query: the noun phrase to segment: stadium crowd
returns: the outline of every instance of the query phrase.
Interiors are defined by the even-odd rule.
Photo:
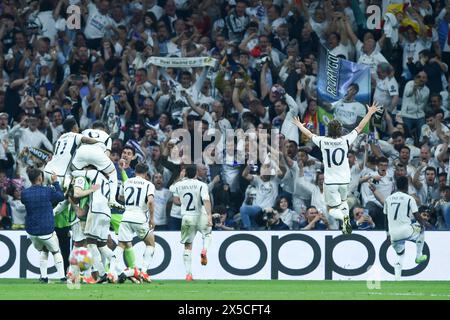
[[[74,117],[82,131],[98,120],[106,123],[112,140],[111,158],[116,166],[119,180],[134,176],[134,168],[138,162],[146,162],[155,190],[155,230],[180,230],[181,217],[179,207],[172,205],[171,184],[179,178],[181,163],[171,159],[171,151],[179,143],[170,136],[178,127],[194,132],[195,121],[201,122],[203,130],[252,129],[279,129],[279,148],[270,150],[279,156],[278,166],[263,159],[257,163],[198,165],[196,177],[208,184],[213,204],[214,230],[339,230],[339,223],[328,214],[323,195],[323,170],[320,152],[289,122],[298,114],[311,131],[319,132],[318,110],[323,107],[341,121],[347,130],[353,129],[366,112],[365,106],[354,99],[359,89],[357,83],[349,86],[346,97],[329,105],[318,101],[317,90],[318,57],[321,44],[338,56],[370,66],[372,79],[372,100],[383,106],[383,111],[376,114],[369,133],[360,135],[348,157],[352,174],[349,199],[354,230],[385,230],[383,202],[394,191],[396,177],[407,176],[410,181],[410,194],[417,200],[422,217],[428,219],[432,230],[450,230],[450,178],[449,172],[450,70],[450,4],[446,1],[390,0],[378,29],[370,28],[366,8],[371,5],[382,7],[381,1],[363,0],[204,0],[90,0],[2,0],[0,9],[0,229],[24,229],[25,208],[20,200],[22,188],[30,186],[26,173],[28,166],[42,167],[50,159],[54,144],[64,131],[62,124],[66,118]],[[206,65],[193,68],[157,67],[153,62],[152,57],[212,57],[219,62],[214,66]],[[71,14],[66,11],[69,5],[79,6],[81,14],[81,28],[71,28]],[[264,166],[270,166],[271,174],[262,174]],[[59,228],[67,227],[64,221],[56,219]]]

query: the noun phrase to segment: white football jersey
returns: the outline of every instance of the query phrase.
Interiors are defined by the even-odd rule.
[[[393,241],[400,240],[406,237],[410,235],[404,233],[405,229],[409,231],[411,223],[412,223],[411,218],[414,217],[414,213],[418,212],[418,208],[415,199],[411,196],[403,192],[398,191],[391,195],[386,198],[384,204],[384,214],[386,214],[388,218],[389,233]]]
[[[321,150],[324,164],[324,184],[346,184],[350,183],[351,173],[347,156],[351,145],[358,135],[358,133],[355,128],[348,134],[336,139],[329,137],[313,135],[312,140]]]
[[[123,186],[123,190],[125,201],[125,210],[122,221],[124,222],[141,223],[145,223],[149,221],[149,215],[147,203],[148,196],[154,196],[155,192],[155,186],[151,182],[140,177],[134,177],[126,180]]]
[[[180,197],[181,205],[181,215],[199,215],[206,212],[204,205],[204,201],[210,200],[209,196],[208,187],[205,183],[200,181],[196,179],[184,179],[179,181],[174,184],[174,196]]]
[[[109,205],[109,195],[111,191],[110,188],[109,181],[100,171],[94,170],[77,170],[72,172],[72,175],[76,177],[83,177],[88,178],[92,185],[96,184],[100,186],[100,188],[94,192],[90,194],[90,203],[89,214],[93,213],[98,214],[104,214],[110,217],[111,215],[111,211]],[[75,181],[79,181],[81,186],[81,181],[77,178]]]
[[[48,172],[55,172],[57,176],[62,176],[66,174],[67,168],[72,158],[81,142],[83,135],[78,133],[68,132],[61,135],[55,144],[54,149],[53,156],[51,160],[47,163],[44,170]]]
[[[102,130],[96,129],[87,129],[82,132],[83,135],[94,139],[100,142],[101,142],[102,147],[103,146],[105,150],[110,150],[111,152],[112,144],[112,140],[109,135],[109,134]]]

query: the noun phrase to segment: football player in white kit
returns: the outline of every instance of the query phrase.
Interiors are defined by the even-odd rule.
[[[62,188],[67,188],[71,180],[70,171],[70,164],[77,149],[83,143],[91,145],[98,143],[98,141],[92,138],[83,135],[79,133],[79,129],[76,120],[73,118],[68,118],[63,122],[63,127],[66,132],[60,136],[56,143],[52,158],[46,165],[44,168],[44,178],[46,183],[49,183],[53,172],[55,173]]]
[[[154,228],[154,200],[155,186],[148,180],[147,176],[149,168],[145,163],[138,163],[135,168],[135,177],[126,180],[123,186],[123,193],[125,201],[125,209],[122,220],[119,227],[118,238],[119,243],[114,252],[116,257],[122,257],[124,252],[125,248],[132,248],[132,241],[135,234],[145,243],[146,247],[143,257],[143,263],[141,271],[134,266],[129,266],[129,270],[124,270],[120,263],[119,259],[112,259],[110,267],[110,273],[108,277],[111,282],[116,282],[116,270],[119,274],[119,283],[123,283],[127,278],[132,277],[139,279],[145,282],[151,282],[150,277],[147,272],[149,268],[155,249],[155,240],[153,232]]]
[[[106,245],[108,239],[111,216],[111,211],[108,203],[110,192],[109,179],[100,171],[87,167],[88,170],[76,170],[72,172],[72,176],[77,177],[78,186],[85,185],[78,177],[82,177],[89,180],[92,185],[98,185],[90,195],[90,205],[85,226],[84,233],[86,237],[87,249],[91,252],[93,259],[93,268],[99,272],[99,279],[95,282],[102,283],[107,281],[107,275],[105,271],[105,267],[102,262],[102,255],[107,260],[111,261],[114,256],[113,251]]]
[[[181,206],[182,223],[181,228],[181,242],[185,248],[183,257],[186,271],[186,281],[192,281],[192,263],[191,261],[192,243],[196,235],[197,231],[201,232],[203,239],[203,248],[201,252],[201,265],[207,265],[207,250],[211,242],[212,219],[211,204],[208,189],[208,185],[195,178],[197,171],[196,165],[187,165],[185,169],[185,178],[177,182],[173,186],[174,195],[173,202]]]
[[[400,280],[405,253],[405,241],[412,241],[416,243],[416,257],[415,261],[417,264],[425,262],[428,258],[423,252],[424,242],[424,224],[427,224],[422,218],[418,211],[418,207],[414,198],[408,194],[408,177],[398,177],[396,183],[398,191],[386,198],[384,204],[384,213],[387,217],[388,235],[388,239],[390,238],[391,244],[397,255],[394,267],[395,275],[395,280]],[[415,218],[417,222],[412,223],[411,218]]]
[[[379,109],[375,102],[372,106],[368,107],[368,111],[356,128],[346,135],[342,137],[342,124],[337,120],[331,120],[328,124],[328,135],[325,137],[316,135],[309,131],[303,124],[298,117],[294,118],[293,122],[307,138],[311,139],[321,150],[323,158],[324,168],[324,196],[330,215],[337,219],[343,221],[342,233],[349,235],[352,231],[349,214],[349,207],[347,201],[348,187],[351,175],[349,164],[347,157],[350,146],[369,121],[374,113]]]
[[[95,166],[97,170],[102,172],[108,175],[110,182],[110,187],[111,191],[109,197],[109,205],[122,209],[124,207],[115,200],[118,186],[118,176],[114,164],[109,157],[112,145],[112,140],[107,132],[104,124],[98,120],[92,124],[92,129],[87,129],[82,132],[83,135],[96,140],[101,143],[93,145],[82,145],[76,152],[72,162],[72,168],[75,170],[80,170],[89,165]]]

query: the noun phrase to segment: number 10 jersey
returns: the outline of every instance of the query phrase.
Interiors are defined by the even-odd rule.
[[[349,162],[347,158],[350,147],[358,135],[357,130],[353,130],[348,134],[339,138],[335,138],[313,135],[312,140],[320,149],[322,153],[324,166],[324,184],[346,184],[350,183],[350,176],[351,178]]]

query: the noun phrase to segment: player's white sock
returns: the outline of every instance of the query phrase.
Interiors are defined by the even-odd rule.
[[[344,201],[339,205],[338,209],[342,210],[343,216],[348,216],[349,214],[349,207],[347,201]]]
[[[61,279],[65,277],[64,269],[63,258],[60,252],[58,251],[57,253],[53,253],[54,263],[57,270],[58,278]]]
[[[336,219],[343,221],[344,218],[344,214],[341,209],[337,208],[332,208],[329,210],[329,214]]]
[[[43,278],[47,278],[48,276],[47,272],[48,256],[48,252],[41,251],[40,256],[40,269],[41,277]]]
[[[190,274],[192,273],[191,268],[192,262],[191,264],[192,259],[191,254],[191,250],[186,250],[185,248],[183,257],[186,273],[186,274]]]
[[[113,166],[111,166],[115,169],[110,173],[108,173],[109,177],[110,187],[110,202],[116,202],[116,197],[118,185],[118,181],[117,172],[114,166],[113,164]]]
[[[98,248],[101,255],[102,257],[103,263],[106,267],[107,262],[106,261],[112,262],[111,261],[114,256],[114,253],[109,247],[105,245],[105,246]]]
[[[394,265],[395,277],[396,280],[400,280],[401,279],[401,275],[403,264],[405,254],[404,250],[403,253],[400,255],[397,254],[396,256],[396,260]]]
[[[424,239],[424,232],[421,232],[420,236],[419,237],[416,242],[416,259],[418,259],[423,255]]]
[[[117,245],[114,251],[114,255],[110,262],[110,272],[120,274],[125,268],[122,261],[123,261],[123,253],[124,249]]]
[[[208,250],[210,245],[212,241],[212,234],[210,233],[204,236],[206,237],[203,240],[203,249]]]
[[[152,259],[154,254],[155,247],[151,246],[146,246],[145,252],[144,253],[143,260],[142,271],[147,272],[147,269],[148,271]]]
[[[95,244],[88,244],[87,247],[91,254],[93,259],[93,266],[96,271],[98,271],[99,275],[102,276],[105,274],[105,270],[103,265],[101,255],[98,248]]]
[[[65,208],[68,204],[68,200],[64,200],[60,202],[55,206],[55,208],[53,210],[54,215],[61,213]]]

